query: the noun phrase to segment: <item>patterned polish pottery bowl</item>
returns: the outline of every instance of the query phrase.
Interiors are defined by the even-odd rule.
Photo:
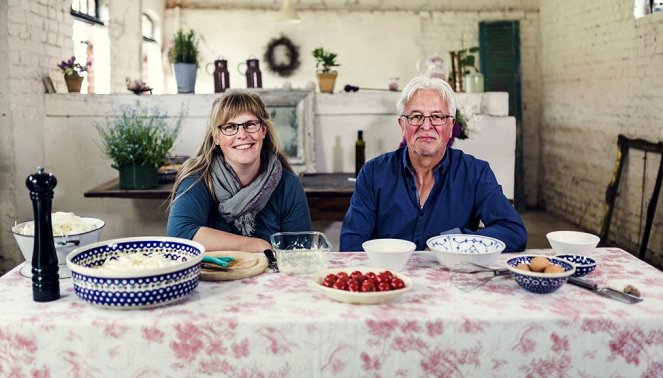
[[[134,309],[155,307],[173,302],[183,298],[196,288],[199,282],[199,275],[205,248],[200,244],[186,239],[166,237],[134,237],[99,242],[76,249],[67,255],[66,262],[71,271],[75,294],[83,301],[106,308],[115,309]]]
[[[427,240],[427,245],[434,253],[441,265],[449,269],[453,270],[469,263],[487,267],[495,261],[506,246],[505,243],[494,238],[479,235],[459,234],[448,234],[435,236]]]
[[[519,264],[525,264],[530,265],[531,260],[539,255],[523,255],[512,258],[507,261],[507,266],[512,276],[521,287],[530,292],[542,294],[554,292],[567,282],[569,277],[575,273],[575,266],[569,262],[560,258],[544,256],[549,263],[559,265],[565,270],[559,273],[547,273],[527,271],[516,268]]]
[[[587,256],[568,254],[554,256],[557,258],[563,259],[568,261],[574,264],[576,268],[576,271],[573,275],[573,277],[582,277],[589,274],[594,271],[597,265],[597,261]]]

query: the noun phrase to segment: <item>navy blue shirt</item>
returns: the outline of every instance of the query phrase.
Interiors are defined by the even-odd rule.
[[[218,211],[218,202],[203,180],[198,180],[198,177],[190,176],[182,181],[177,190],[177,200],[172,204],[167,225],[167,235],[171,236],[192,239],[200,227],[204,226],[240,235],[239,230],[232,224],[227,222]],[[272,234],[277,232],[300,231],[310,231],[312,227],[306,196],[299,178],[293,173],[284,169],[281,179],[264,208],[255,216],[255,228],[252,236],[260,238],[269,242]]]
[[[493,237],[504,242],[506,246],[505,251],[524,251],[527,240],[527,233],[520,216],[505,196],[488,163],[449,147],[442,161],[434,170],[435,183],[424,205],[420,209],[415,178],[407,156],[407,146],[394,151],[384,154],[366,163],[360,172],[352,199],[341,228],[340,251],[362,251],[362,242],[377,238],[397,238],[413,241],[417,246],[417,251],[426,249],[426,239],[457,227],[465,234],[475,234]],[[486,228],[478,230],[480,220]]]

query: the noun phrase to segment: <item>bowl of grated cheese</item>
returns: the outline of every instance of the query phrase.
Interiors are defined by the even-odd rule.
[[[75,293],[83,301],[106,308],[115,309],[130,309],[149,308],[181,300],[196,288],[199,282],[201,263],[205,250],[201,244],[187,239],[155,236],[156,237],[134,237],[109,240],[91,244],[74,250],[67,256],[66,261],[71,273]]]
[[[51,214],[51,220],[54,243],[60,267],[60,274],[62,279],[63,274],[63,270],[66,266],[66,257],[68,253],[79,247],[99,241],[105,224],[103,220],[87,217],[81,217],[69,212],[56,212]],[[34,221],[28,221],[22,223],[16,224],[11,230],[21,251],[27,263],[25,266],[31,266],[34,244],[34,236],[35,230]],[[26,273],[31,274],[28,269]]]

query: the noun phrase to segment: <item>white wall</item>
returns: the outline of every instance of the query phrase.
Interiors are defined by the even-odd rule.
[[[663,114],[660,109],[663,102],[663,43],[661,37],[663,14],[659,13],[633,20],[633,2],[620,0],[581,2],[562,0],[541,2],[542,68],[542,108],[541,151],[542,173],[539,183],[545,205],[547,209],[592,231],[599,233],[605,210],[605,192],[612,175],[617,152],[617,136],[621,133],[633,138],[641,138],[654,142],[663,141]],[[631,152],[629,162],[623,174],[612,225],[610,238],[623,245],[632,244],[630,250],[635,251],[641,237],[648,204],[661,156],[648,153],[646,168],[642,153]],[[648,257],[663,262],[663,195],[659,201],[649,246]]]

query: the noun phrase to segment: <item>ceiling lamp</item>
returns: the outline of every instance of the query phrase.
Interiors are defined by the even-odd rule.
[[[295,23],[301,22],[301,18],[300,18],[298,13],[292,4],[290,0],[283,0],[281,8],[278,12],[276,17],[278,21],[286,22]]]

